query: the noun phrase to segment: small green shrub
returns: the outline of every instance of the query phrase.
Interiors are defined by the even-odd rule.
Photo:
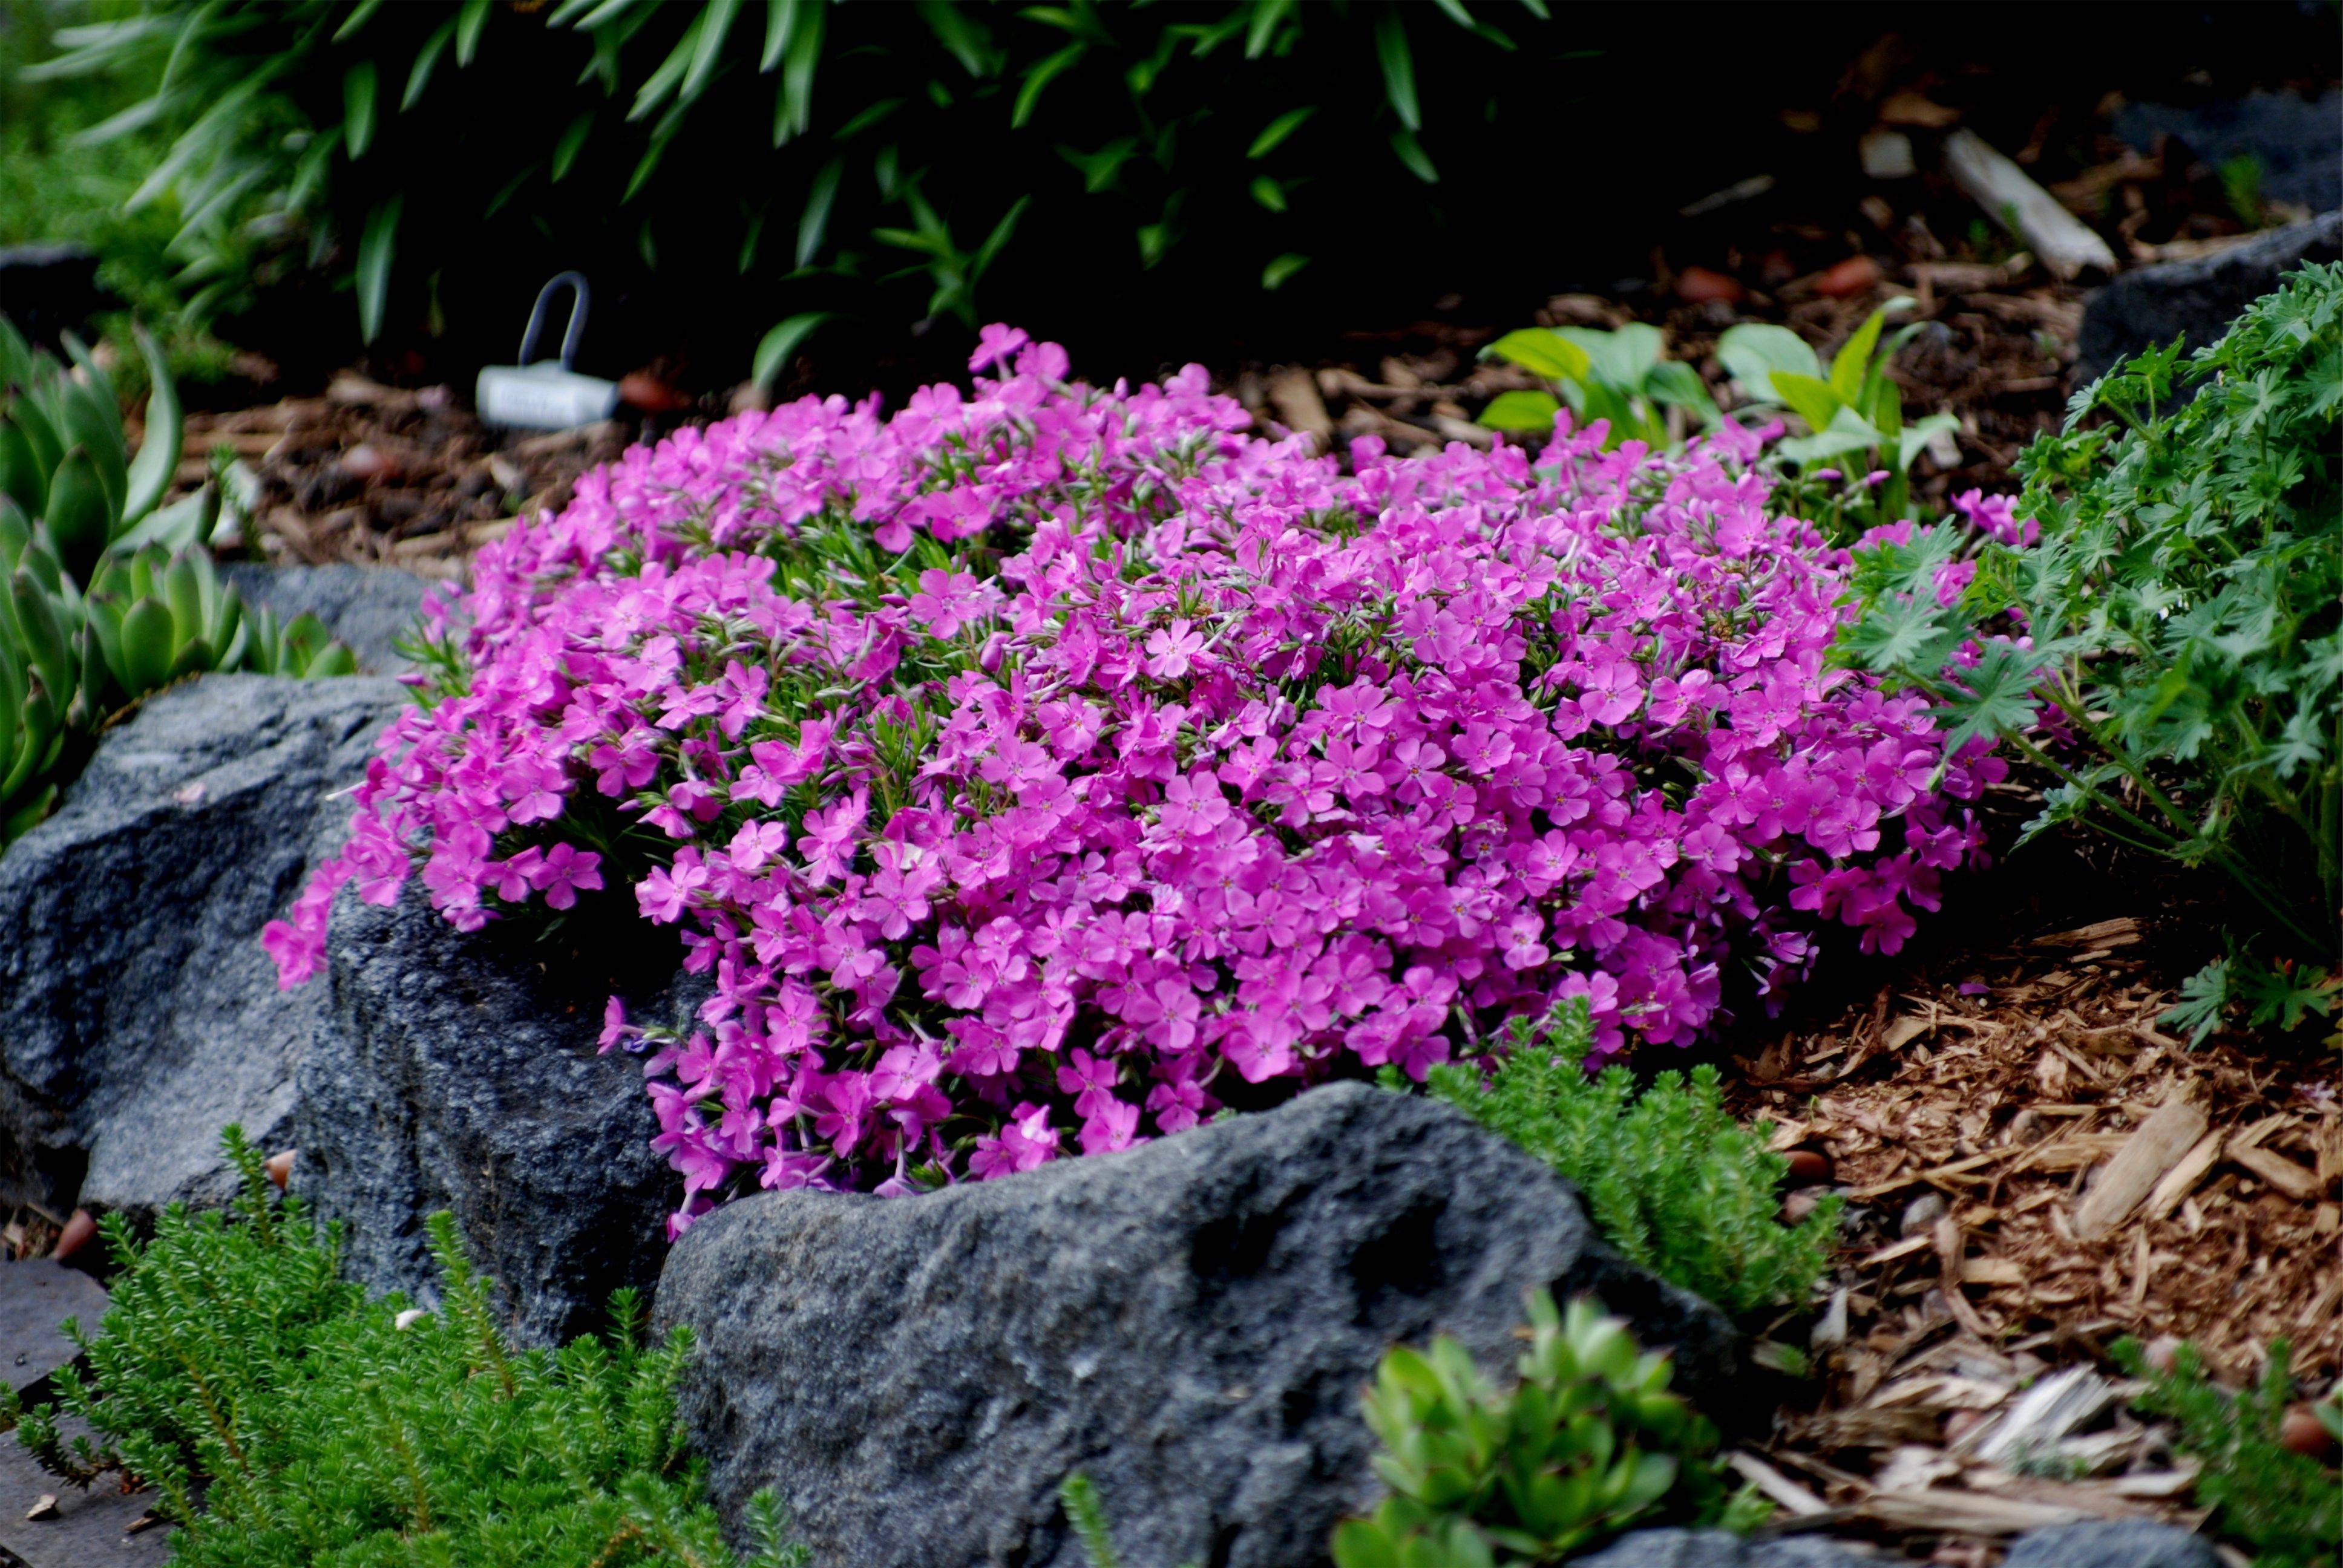
[[[1581,1300],[1562,1312],[1544,1291],[1529,1294],[1530,1335],[1513,1390],[1499,1392],[1458,1341],[1440,1335],[1426,1354],[1403,1346],[1388,1352],[1363,1402],[1366,1418],[1383,1447],[1373,1463],[1391,1493],[1372,1516],[1340,1525],[1332,1544],[1336,1568],[1489,1568],[1497,1563],[1550,1563],[1660,1512],[1746,1527],[1757,1507],[1746,1495],[1729,1499],[1707,1455],[1715,1443],[1713,1430],[1668,1388],[1673,1368],[1663,1355],[1639,1352],[1624,1325]]]
[[[1724,1110],[1718,1074],[1704,1064],[1689,1075],[1663,1071],[1639,1092],[1628,1070],[1615,1065],[1590,1079],[1584,1067],[1591,1033],[1584,1002],[1575,1002],[1543,1027],[1518,1021],[1510,1050],[1490,1072],[1476,1063],[1447,1063],[1431,1070],[1428,1091],[1519,1144],[1579,1188],[1595,1227],[1624,1256],[1738,1314],[1805,1300],[1824,1271],[1840,1206],[1835,1195],[1825,1196],[1811,1215],[1794,1227],[1779,1221],[1785,1157],[1766,1151],[1767,1124],[1745,1131]]]
[[[1627,439],[1640,439],[1657,448],[1681,445],[1687,417],[1712,425],[1720,416],[1697,374],[1687,365],[1664,358],[1663,333],[1647,324],[1631,323],[1611,331],[1577,327],[1521,329],[1507,334],[1485,348],[1483,356],[1503,358],[1547,380],[1552,391],[1508,391],[1493,399],[1479,422],[1493,428],[1535,434],[1549,432],[1558,411],[1566,404],[1580,426],[1603,418],[1611,424],[1604,446],[1614,448]]]
[[[1856,556],[1860,616],[1842,638],[1841,656],[1937,700],[1956,747],[1974,735],[1998,738],[2059,780],[2028,833],[2071,822],[2143,850],[2218,870],[2250,900],[2258,932],[2308,963],[2329,963],[2343,946],[2343,266],[2310,266],[2247,309],[2221,341],[2182,363],[2179,343],[2137,357],[2076,396],[2064,431],[2040,438],[2018,463],[2025,490],[1988,539],[1950,523],[1883,539]],[[2332,1011],[2332,978],[2306,967],[2292,971],[2293,1013]],[[2197,1028],[2218,1020],[2230,971],[2201,980]]]
[[[2332,1568],[2343,1548],[2343,1473],[2281,1445],[2278,1435],[2291,1393],[2289,1347],[2283,1339],[2273,1342],[2260,1379],[2233,1394],[2207,1379],[2195,1346],[2181,1344],[2169,1372],[2149,1367],[2139,1342],[2127,1338],[2110,1347],[2115,1359],[2131,1375],[2147,1382],[2139,1407],[2178,1423],[2177,1445],[2204,1466],[2196,1483],[2196,1500],[2214,1509],[2216,1528],[2253,1553],[2258,1568]],[[2320,1417],[2343,1439],[2343,1417],[2329,1402]]]
[[[1877,307],[1836,352],[1826,372],[1812,347],[1787,328],[1764,323],[1743,323],[1727,329],[1717,344],[1718,359],[1758,408],[1777,408],[1797,415],[1809,433],[1782,440],[1773,451],[1797,472],[1782,503],[1790,509],[1838,528],[1850,519],[1867,525],[1893,522],[1907,515],[1910,466],[1936,435],[1959,427],[1956,417],[1941,412],[1905,424],[1899,389],[1887,369],[1896,352],[1926,324],[1915,321],[1882,339],[1886,317],[1912,304],[1899,297]],[[1819,488],[1818,471],[1853,457],[1862,459],[1855,481]],[[1884,470],[1888,477],[1875,488],[1864,481],[1868,473]]]
[[[579,1338],[557,1352],[508,1350],[491,1312],[489,1286],[466,1262],[448,1215],[430,1221],[444,1294],[436,1312],[410,1313],[397,1296],[372,1302],[339,1277],[339,1234],[317,1232],[297,1199],[277,1200],[256,1153],[232,1127],[225,1142],[244,1180],[230,1215],[168,1210],[144,1247],[118,1215],[102,1222],[121,1270],[98,1337],[66,1327],[87,1353],[89,1373],[57,1372],[58,1406],[98,1434],[63,1442],[56,1408],[10,1409],[24,1443],[52,1473],[83,1486],[111,1472],[153,1485],[165,1513],[180,1523],[173,1561],[188,1568],[350,1568],[395,1563],[469,1568],[709,1568],[734,1564],[682,1442],[672,1392],[691,1348],[686,1332],[646,1347],[639,1302],[620,1292],[608,1339]],[[778,1507],[762,1498],[754,1512],[765,1543],[749,1568],[803,1568],[804,1549],[783,1544]]]
[[[1757,414],[1793,413],[1805,423],[1808,433],[1775,443],[1765,460],[1779,476],[1781,509],[1822,523],[1835,533],[1901,518],[1909,502],[1909,467],[1935,434],[1958,427],[1953,416],[1938,413],[1905,425],[1898,387],[1886,372],[1893,357],[1924,324],[1913,323],[1881,341],[1886,317],[1911,303],[1898,298],[1875,309],[1825,368],[1813,348],[1788,328],[1747,322],[1728,328],[1718,343],[1718,357]],[[1610,332],[1582,327],[1525,328],[1508,333],[1482,350],[1484,357],[1503,358],[1544,379],[1547,389],[1507,391],[1492,399],[1478,419],[1486,427],[1542,436],[1565,405],[1579,426],[1607,420],[1606,447],[1634,438],[1659,449],[1681,446],[1694,425],[1714,426],[1722,415],[1692,367],[1665,358],[1663,334],[1648,324],[1631,323]],[[1828,476],[1855,454],[1863,459],[1852,482]],[[1877,487],[1866,481],[1872,470],[1888,474]]]

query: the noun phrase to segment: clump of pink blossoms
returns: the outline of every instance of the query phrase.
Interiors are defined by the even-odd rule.
[[[690,969],[714,972],[714,995],[676,1030],[637,1028],[613,1006],[602,1043],[643,1050],[665,1150],[685,1181],[679,1225],[743,1182],[908,1188],[999,1174],[1192,1126],[1237,1085],[1294,1084],[1393,1062],[1410,1074],[1493,1043],[1503,1019],[1584,995],[1605,1050],[1690,1041],[1718,1012],[1728,964],[1747,964],[1764,994],[1811,963],[1815,927],[1840,920],[1892,952],[1981,837],[1961,801],[2001,775],[1989,757],[1946,758],[1924,707],[1829,662],[1845,559],[1805,523],[1770,515],[1754,436],[1729,429],[1674,457],[1560,427],[1551,446],[1396,458],[1359,441],[1351,476],[1300,439],[1264,441],[1193,366],[1158,388],[1071,384],[1062,350],[988,328],[971,388],[927,387],[894,416],[831,397],[676,435],[581,481],[572,505],[485,549],[447,635],[451,666],[388,733],[361,789],[350,842],[266,939],[288,985],[317,970],[336,890],[389,904],[416,869],[434,906],[464,929],[535,900],[558,909],[622,874],[648,920],[681,926]]]

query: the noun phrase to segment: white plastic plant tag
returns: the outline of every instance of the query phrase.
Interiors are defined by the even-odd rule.
[[[489,425],[539,429],[563,429],[609,418],[618,404],[615,382],[578,373],[572,367],[588,309],[588,288],[583,276],[573,271],[560,274],[548,283],[536,302],[524,336],[517,365],[483,367],[477,382],[476,405],[482,420]],[[531,363],[553,293],[566,285],[572,292],[572,305],[558,361]]]

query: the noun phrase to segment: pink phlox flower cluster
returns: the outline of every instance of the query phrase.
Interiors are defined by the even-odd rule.
[[[899,1191],[1128,1146],[1277,1090],[1393,1063],[1411,1076],[1497,1040],[1505,1018],[1585,997],[1604,1050],[1688,1042],[1719,1016],[1735,965],[1768,1000],[1812,963],[1824,923],[1892,952],[1982,839],[1966,801],[2001,775],[1989,756],[1946,757],[1924,704],[1832,664],[1846,560],[1805,523],[1771,514],[1754,435],[1729,430],[1673,456],[1558,424],[1552,444],[1396,458],[1361,440],[1349,474],[1302,439],[1262,440],[1193,366],[1158,387],[1071,384],[1062,350],[988,327],[970,388],[926,387],[896,414],[831,397],[678,434],[580,480],[572,504],[484,549],[447,625],[461,667],[393,725],[361,788],[350,842],[266,940],[288,985],[317,970],[336,889],[385,903],[417,871],[431,904],[464,929],[536,900],[558,910],[615,875],[651,923],[676,927],[714,995],[678,1029],[632,1024],[613,1003],[602,1043],[644,1052],[663,1149],[684,1180],[679,1225],[746,1181]]]

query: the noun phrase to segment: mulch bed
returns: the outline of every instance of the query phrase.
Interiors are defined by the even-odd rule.
[[[2128,1386],[2106,1357],[2115,1338],[2194,1342],[2213,1375],[2238,1383],[2258,1372],[2273,1337],[2291,1341],[2298,1375],[2316,1392],[2343,1372],[2343,1105],[2334,1079],[2300,1044],[2224,1035],[2194,1050],[2157,1026],[2177,983],[2137,919],[2117,918],[1916,961],[1834,1020],[1783,1030],[1727,1080],[1735,1111],[1775,1122],[1775,1146],[1823,1171],[1849,1201],[1848,1226],[1827,1309],[1784,1322],[1760,1358],[1811,1371],[1745,1471],[1775,1496],[1794,1526],[1865,1532],[1929,1561],[1989,1568],[2006,1536],[2042,1524],[2085,1518],[2159,1517],[2192,1526],[2189,1462],[2170,1452],[2167,1430],[2125,1413]],[[1812,1206],[1813,1189],[1790,1196],[1792,1214]]]
[[[403,390],[346,371],[318,397],[287,398],[258,407],[189,416],[177,485],[191,489],[210,476],[216,454],[243,463],[257,482],[247,501],[251,527],[244,547],[263,559],[315,564],[340,561],[402,568],[427,577],[458,578],[471,551],[511,528],[514,518],[565,506],[578,475],[619,456],[634,436],[618,420],[541,435],[492,431],[441,386]]]

